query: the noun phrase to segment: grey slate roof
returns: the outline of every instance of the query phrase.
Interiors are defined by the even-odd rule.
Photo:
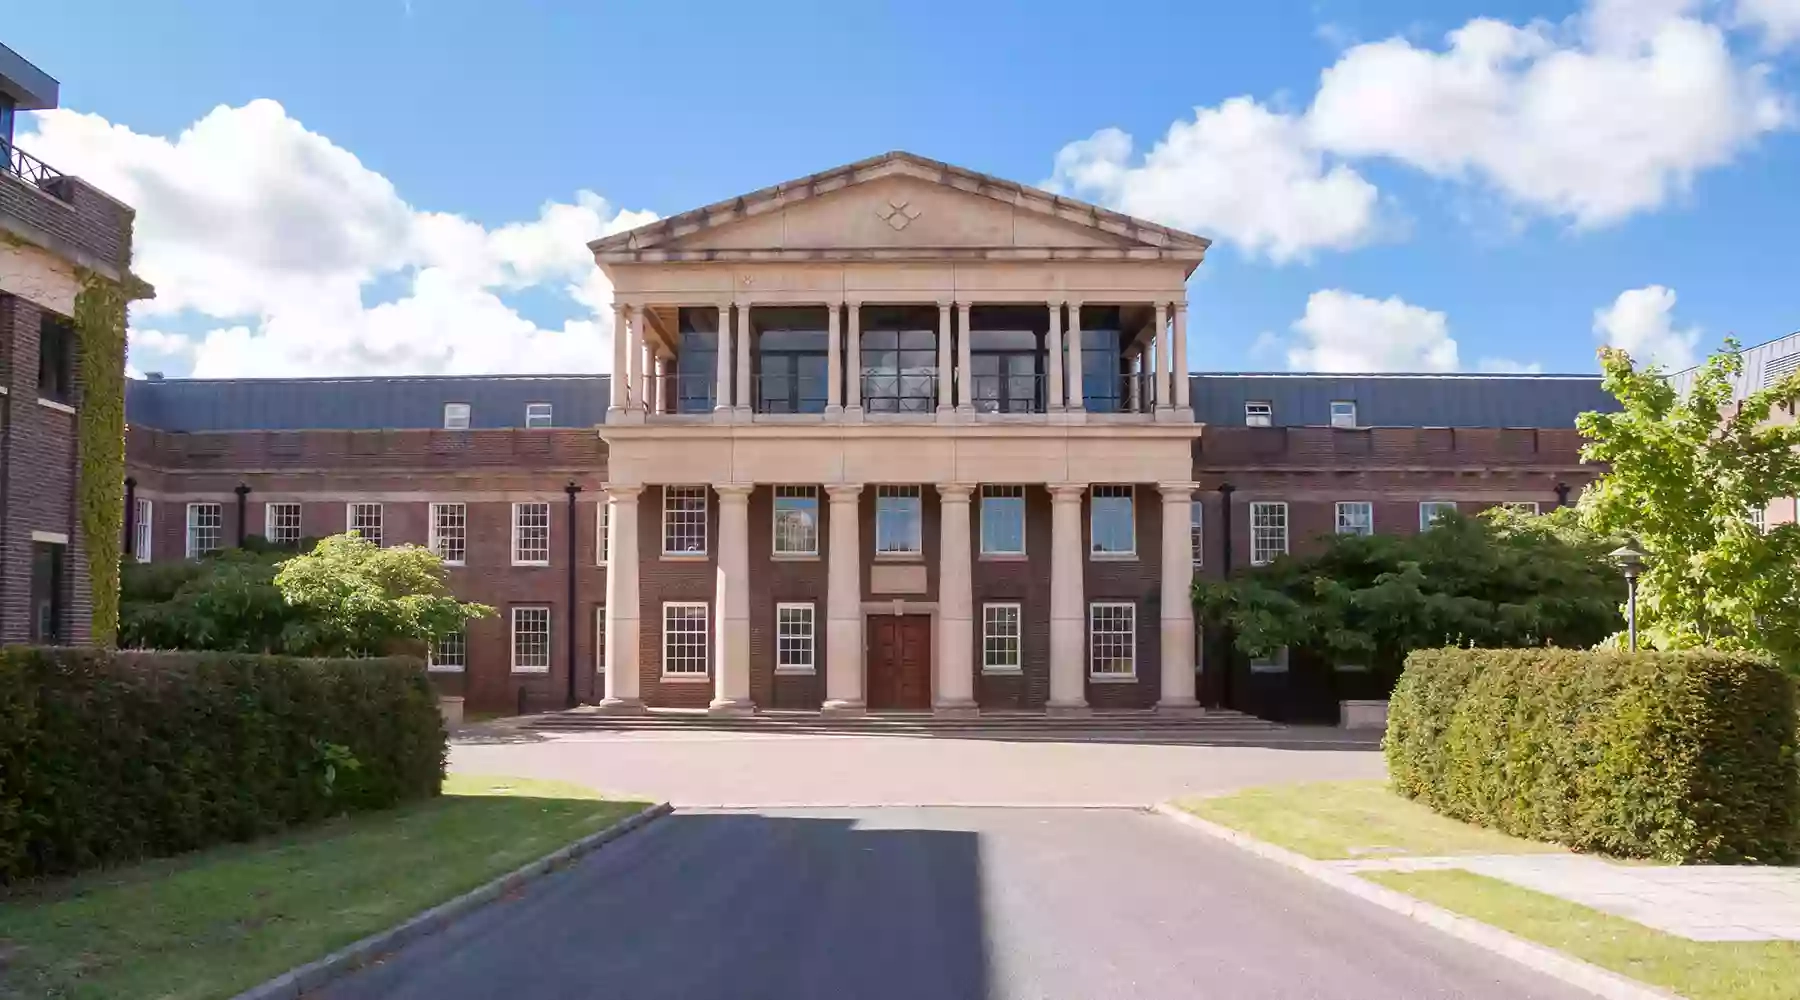
[[[1272,405],[1274,426],[1324,426],[1330,423],[1330,404],[1334,401],[1356,402],[1358,426],[1433,427],[1510,427],[1571,428],[1580,412],[1617,410],[1617,401],[1603,389],[1598,375],[1389,374],[1202,373],[1191,377],[1190,390],[1197,421],[1231,427],[1245,424],[1245,402],[1266,401]]]
[[[1743,361],[1743,373],[1734,380],[1734,398],[1741,400],[1750,393],[1766,387],[1800,366],[1800,331],[1740,351]],[[1695,367],[1672,374],[1669,379],[1678,392],[1685,395],[1692,385],[1699,368]]]
[[[553,427],[589,427],[603,422],[609,395],[609,378],[604,375],[566,375],[558,376],[408,376],[348,378],[127,380],[126,415],[130,423],[170,431],[337,429],[441,429],[445,402],[470,403],[472,428],[524,427],[527,402],[551,402]]]

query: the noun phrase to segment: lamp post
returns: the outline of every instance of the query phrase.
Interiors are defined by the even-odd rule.
[[[1629,649],[1635,652],[1637,648],[1636,605],[1637,579],[1645,559],[1644,553],[1635,549],[1628,543],[1609,553],[1610,558],[1619,566],[1627,582],[1628,590],[1627,620]]]

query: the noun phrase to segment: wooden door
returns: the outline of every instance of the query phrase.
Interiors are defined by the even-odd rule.
[[[905,710],[928,710],[931,706],[931,628],[929,615],[881,616],[869,618],[870,652],[868,668],[868,705],[870,709]]]

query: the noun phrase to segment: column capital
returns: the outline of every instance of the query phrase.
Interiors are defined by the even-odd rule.
[[[946,310],[951,308],[957,304],[954,298],[941,297],[934,300],[936,305],[941,310]]]
[[[1062,296],[1053,296],[1048,297],[1045,301],[1047,306],[1053,308],[1059,308],[1066,304],[1066,298]]]
[[[973,492],[976,488],[976,484],[968,483],[940,483],[935,486],[943,503],[968,503]]]
[[[728,484],[716,484],[712,487],[719,495],[722,503],[727,502],[742,503],[747,501],[749,495],[754,489],[754,484],[747,484],[732,483]]]
[[[630,485],[616,485],[608,484],[602,487],[608,498],[622,502],[635,502],[646,487],[642,484]]]
[[[1072,309],[1080,309],[1084,304],[1083,300],[1079,297],[1069,296],[1063,302]]]
[[[1165,503],[1186,503],[1191,502],[1193,495],[1199,488],[1196,482],[1162,482],[1157,485]]]
[[[1052,497],[1053,502],[1067,503],[1080,501],[1089,489],[1089,484],[1083,483],[1054,483],[1045,485]]]
[[[860,484],[835,484],[826,486],[825,489],[831,501],[838,503],[853,503],[857,501],[864,487]]]
[[[1172,308],[1178,314],[1187,312],[1188,308],[1188,304],[1185,298],[1177,298],[1172,303]]]
[[[860,295],[846,294],[842,298],[843,304],[853,308],[859,308],[866,303]]]

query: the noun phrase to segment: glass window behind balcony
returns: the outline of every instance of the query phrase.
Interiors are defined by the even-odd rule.
[[[683,307],[678,310],[678,352],[676,362],[676,413],[704,413],[713,410],[718,343],[718,310],[713,308],[697,308]]]
[[[1120,331],[1120,313],[1118,307],[1082,307],[1082,385],[1085,408],[1089,411],[1107,413],[1125,411],[1129,399],[1124,375]]]
[[[0,142],[10,147],[13,137],[15,114],[15,105],[13,99],[4,94],[0,94]]]
[[[927,413],[935,408],[937,365],[937,306],[918,307],[865,307],[862,314],[863,326],[861,350],[864,407],[871,412]]]
[[[753,310],[752,323],[757,334],[755,355],[756,409],[764,413],[822,413],[828,400],[828,309],[815,307],[802,308],[766,308]]]
[[[1029,413],[1044,411],[1042,337],[1047,329],[1048,311],[1042,308],[999,306],[975,306],[971,312],[972,401],[979,412]]]

